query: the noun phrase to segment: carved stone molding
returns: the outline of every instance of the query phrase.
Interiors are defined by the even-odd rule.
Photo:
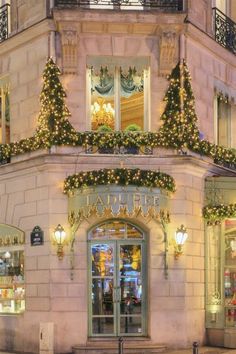
[[[70,23],[62,22],[59,25],[59,30],[61,37],[62,60],[62,67],[63,73],[72,74],[76,74],[78,70],[78,24],[69,22]]]
[[[175,65],[178,60],[179,50],[179,33],[174,30],[164,30],[160,33],[159,60],[159,71],[160,75],[165,76],[163,75],[168,75]]]

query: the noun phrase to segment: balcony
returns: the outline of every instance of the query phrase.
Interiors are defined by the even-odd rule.
[[[155,9],[164,12],[179,12],[183,11],[183,4],[184,0],[55,0],[55,7],[60,8],[66,8],[77,7],[89,9],[90,8],[95,9],[128,10],[151,10]]]
[[[233,53],[234,54],[236,54],[236,23],[218,9],[217,8],[213,8],[214,21],[215,37],[216,42],[217,42],[222,46]]]
[[[6,4],[0,7],[0,42],[1,42],[7,39],[9,35],[9,23],[10,5],[8,4]]]

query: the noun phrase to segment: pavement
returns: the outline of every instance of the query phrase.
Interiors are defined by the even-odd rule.
[[[161,354],[236,354],[236,349],[232,349],[215,347],[209,347],[205,346],[203,347],[199,347],[197,352],[194,353],[192,348],[186,349],[178,349],[174,350],[174,349],[161,352]],[[2,351],[0,351],[0,354],[20,354],[18,353],[14,353]]]
[[[236,354],[236,349],[232,349],[215,347],[209,347],[203,346],[205,347],[199,347],[197,352],[194,353],[192,348],[187,349],[169,350],[168,350],[162,353],[165,354]]]

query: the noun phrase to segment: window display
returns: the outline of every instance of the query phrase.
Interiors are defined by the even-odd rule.
[[[225,220],[225,255],[224,278],[224,286],[225,308],[225,325],[228,327],[236,327],[236,220]]]
[[[0,253],[0,314],[9,314],[20,313],[25,310],[25,298],[24,275],[24,250],[19,250],[8,248],[10,249],[5,251],[1,250]]]
[[[236,219],[227,219],[220,225],[212,225],[207,227],[206,258],[207,265],[206,270],[206,324],[208,328],[213,328],[236,327]]]

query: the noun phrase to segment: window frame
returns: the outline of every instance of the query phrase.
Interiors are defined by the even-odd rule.
[[[227,113],[227,122],[228,120],[227,127],[227,136],[226,141],[227,139],[227,144],[222,146],[224,146],[228,148],[232,148],[234,147],[233,140],[234,142],[233,135],[233,113],[235,109],[234,106],[231,101],[228,100],[227,102],[222,102],[228,106]],[[214,98],[214,125],[215,129],[214,130],[214,139],[217,145],[222,145],[219,138],[219,105],[221,100],[220,99],[221,95],[217,92]]]
[[[143,74],[144,82],[143,87],[144,96],[143,129],[145,131],[150,131],[150,91],[150,61],[148,57],[140,57],[135,58],[121,57],[94,56],[89,58],[87,63],[86,78],[86,129],[92,131],[91,112],[91,73],[92,61],[98,59],[100,64],[104,58],[104,66],[107,66],[106,62],[111,63],[115,66],[114,75],[114,99],[115,117],[114,115],[115,124],[114,131],[121,131],[121,110],[120,79],[120,66],[122,69],[122,63],[126,63],[125,65],[135,66],[135,59],[140,66],[140,61],[146,62],[143,68],[144,73]],[[119,60],[122,62],[119,65]],[[130,62],[131,60],[131,64],[127,64]]]

